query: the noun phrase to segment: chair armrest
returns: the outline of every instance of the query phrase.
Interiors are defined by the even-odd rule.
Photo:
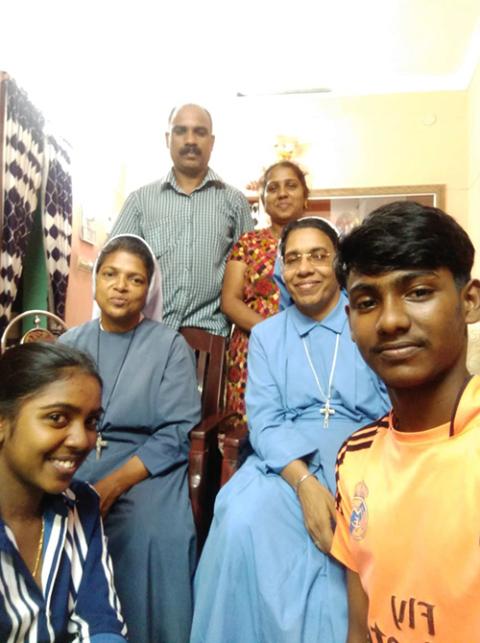
[[[220,486],[223,486],[231,478],[238,468],[239,464],[239,455],[240,447],[242,443],[248,435],[248,428],[243,418],[237,418],[236,420],[227,424],[224,441],[222,466]]]
[[[206,438],[207,434],[211,433],[215,429],[219,429],[224,422],[236,415],[236,412],[224,411],[209,416],[203,420],[192,429],[190,433],[190,437],[193,445],[193,441],[202,440]]]
[[[248,434],[248,428],[246,422],[242,421],[231,422],[226,424],[225,438],[224,441],[225,445],[238,448],[241,442],[245,439]]]
[[[189,467],[188,469],[190,500],[197,530],[198,549],[201,551],[213,513],[213,506],[215,497],[220,487],[221,465],[221,456],[218,446],[218,432],[224,423],[236,414],[224,411],[208,416],[191,430],[190,435]]]

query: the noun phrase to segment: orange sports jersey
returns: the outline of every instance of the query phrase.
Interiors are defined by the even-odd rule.
[[[450,423],[423,432],[403,433],[393,429],[391,415],[354,433],[343,445],[337,457],[337,524],[331,553],[349,568],[357,572],[369,599],[368,626],[371,643],[480,643],[480,377],[475,376],[467,384]]]

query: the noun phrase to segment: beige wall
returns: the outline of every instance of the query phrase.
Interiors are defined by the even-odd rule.
[[[471,236],[477,251],[477,258],[475,266],[475,272],[476,276],[480,276],[480,170],[480,63],[477,68],[468,91],[468,116],[469,144],[468,157],[469,161],[468,176],[468,221],[467,228]]]
[[[96,239],[94,244],[84,242],[80,238],[80,232],[82,221],[82,211],[81,196],[78,191],[78,184],[76,187],[74,174],[72,251],[70,269],[69,282],[66,305],[66,323],[69,328],[81,324],[90,319],[93,301],[92,294],[92,272],[85,268],[88,264],[93,265],[95,259],[107,236],[104,220],[97,220],[96,225]],[[123,203],[124,195],[118,196],[119,185],[122,183],[123,177],[122,169],[120,165],[119,172],[120,181],[111,187],[111,194],[103,195],[103,200],[99,200],[91,207],[96,211],[110,213],[113,208],[117,213]]]
[[[446,184],[446,209],[474,235],[480,248],[480,225],[475,223],[472,213],[480,211],[480,73],[478,70],[469,92],[445,92],[345,97],[322,96],[305,99],[291,97],[252,102],[238,102],[213,111],[217,139],[211,165],[228,181],[242,188],[250,181],[258,177],[262,168],[274,160],[275,152],[272,144],[280,133],[294,137],[303,144],[303,155],[299,160],[310,171],[310,183],[313,188],[364,187],[395,185]],[[96,249],[78,240],[79,216],[76,212],[69,294],[67,302],[67,325],[77,324],[89,319],[91,307],[90,274],[77,270],[78,259],[92,259]],[[127,175],[122,171],[122,186],[127,190],[136,187],[128,177],[134,174],[139,184],[151,180],[152,168],[158,167],[157,175],[161,176],[168,166],[168,158],[159,132],[159,153],[151,156],[138,150],[129,158],[116,160],[127,164]],[[133,159],[146,164],[144,182],[138,167],[129,171]],[[118,184],[110,187],[117,203],[122,201]],[[99,242],[105,235],[99,222]]]
[[[467,219],[468,201],[467,196],[468,138],[466,115],[467,92],[436,92],[335,98],[323,95],[308,101],[301,99],[278,99],[278,104],[268,100],[254,107],[245,105],[243,118],[240,107],[236,106],[227,122],[225,117],[217,134],[214,166],[228,179],[240,186],[257,177],[262,167],[274,160],[273,142],[278,134],[284,133],[295,138],[304,144],[305,151],[299,161],[309,169],[311,187],[320,188],[361,187],[442,183],[447,184],[447,207],[463,224]],[[239,126],[243,119],[251,122],[244,132]]]
[[[73,228],[72,237],[72,252],[66,306],[66,323],[69,328],[83,323],[91,318],[93,300],[92,293],[92,271],[87,268],[92,267],[99,250],[102,246],[107,236],[103,222],[98,222],[96,229],[96,244],[86,243],[80,239],[80,232],[82,216],[82,211],[74,190]]]
[[[88,320],[91,314],[92,300],[91,272],[85,270],[79,267],[79,262],[93,262],[96,255],[96,248],[90,244],[85,243],[80,240],[80,236],[81,214],[77,205],[75,203],[73,213],[72,248],[69,281],[67,293],[66,310],[65,320],[68,327],[72,327],[80,324]]]

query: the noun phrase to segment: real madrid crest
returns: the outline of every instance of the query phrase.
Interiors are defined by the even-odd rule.
[[[364,481],[356,483],[353,500],[353,506],[350,521],[349,530],[354,540],[362,540],[365,536],[368,523],[368,510],[366,500],[369,493],[368,488]]]

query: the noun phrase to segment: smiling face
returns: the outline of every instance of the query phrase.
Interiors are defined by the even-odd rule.
[[[196,177],[201,176],[207,172],[209,162],[214,142],[211,120],[205,110],[196,105],[185,105],[174,113],[170,125],[170,130],[166,134],[166,140],[175,170],[189,177]]]
[[[335,254],[334,246],[328,236],[316,228],[297,228],[288,235],[285,246],[284,267],[284,278],[287,288],[297,307],[302,313],[319,321],[328,315],[338,303],[340,291],[333,269],[333,261]]]
[[[97,272],[95,298],[101,310],[101,321],[104,329],[111,332],[125,332],[136,326],[140,319],[141,312],[144,308],[148,290],[148,274],[144,261],[139,256],[123,250],[119,250],[106,255]]]
[[[290,166],[277,165],[268,173],[263,194],[263,199],[266,211],[271,218],[272,222],[283,226],[289,222],[300,217],[303,213],[305,208],[306,196],[303,186],[295,172]]]
[[[451,376],[463,381],[466,376],[465,358],[467,345],[466,336],[466,324],[477,320],[478,314],[479,284],[475,279],[460,289],[456,284],[450,271],[446,267],[433,270],[399,270],[372,276],[359,274],[354,271],[348,276],[347,285],[349,297],[349,315],[352,337],[357,344],[365,360],[391,390],[427,385]]]
[[[16,491],[19,500],[26,496],[39,497],[45,493],[58,494],[67,488],[79,467],[95,444],[96,438],[96,427],[101,408],[101,389],[97,378],[77,368],[67,368],[59,372],[59,379],[41,389],[37,393],[21,402],[14,419],[0,418],[0,483]]]

